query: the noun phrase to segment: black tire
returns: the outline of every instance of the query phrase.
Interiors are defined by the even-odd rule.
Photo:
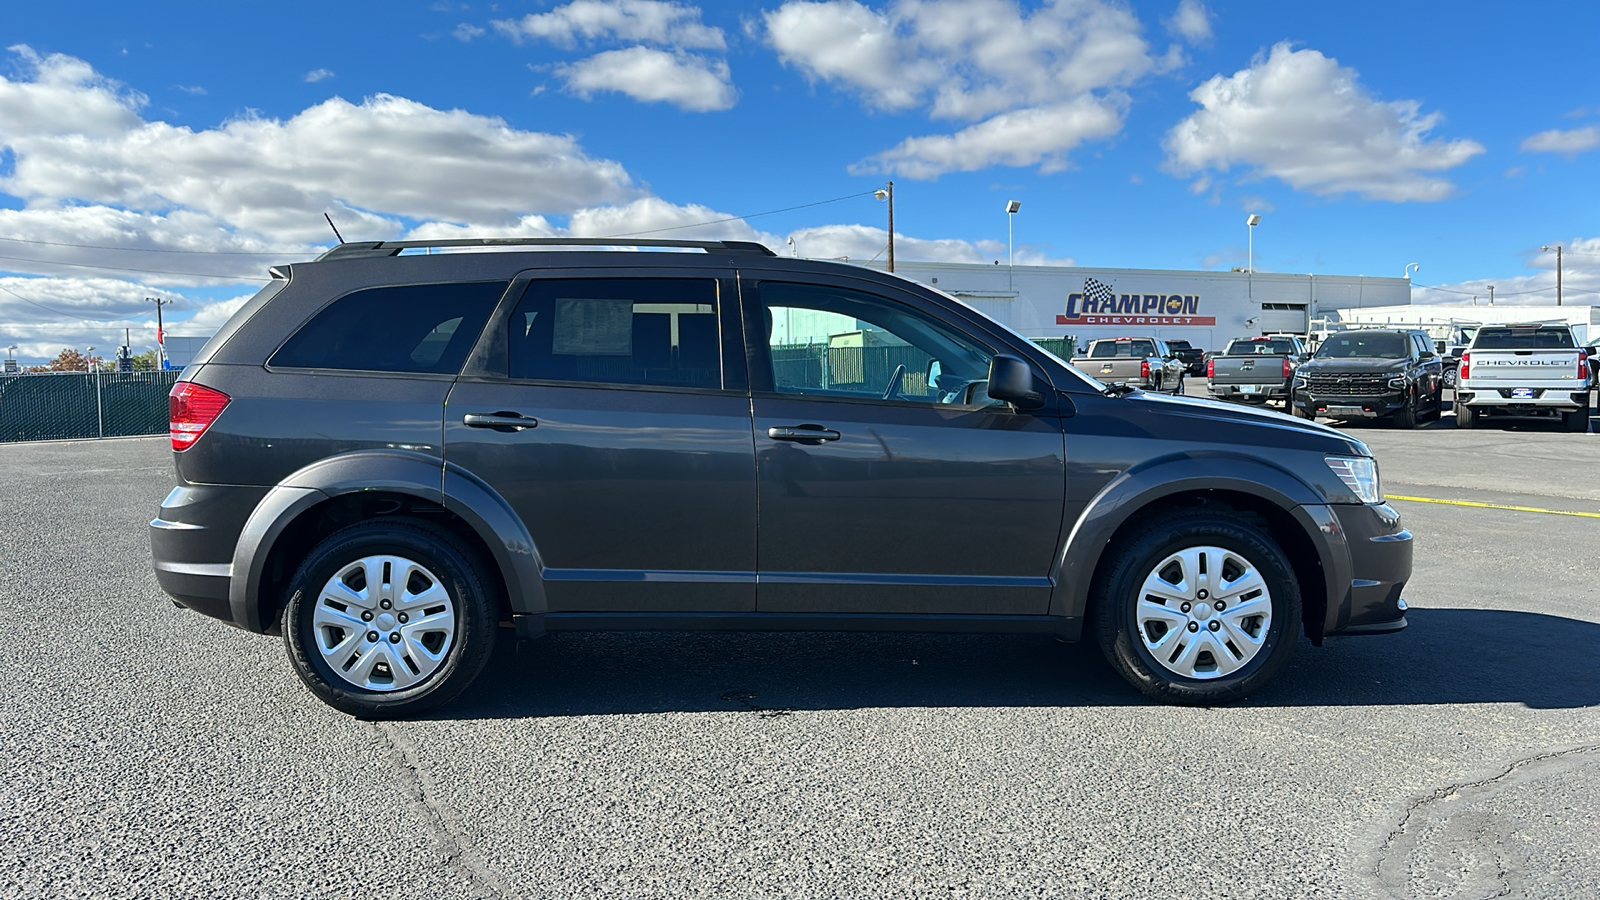
[[[1564,431],[1570,433],[1587,433],[1589,428],[1589,409],[1587,404],[1574,412],[1562,414],[1562,422]]]
[[[1216,705],[1242,699],[1268,683],[1287,663],[1298,640],[1301,624],[1301,595],[1293,571],[1281,548],[1254,525],[1226,514],[1201,510],[1161,517],[1138,529],[1111,552],[1098,568],[1090,600],[1093,632],[1105,657],[1120,674],[1145,695],[1166,703],[1200,706]],[[1259,649],[1234,671],[1212,677],[1185,677],[1157,660],[1145,643],[1150,632],[1141,630],[1136,616],[1145,580],[1156,573],[1156,567],[1178,551],[1201,547],[1219,548],[1244,560],[1260,574],[1269,595],[1270,619],[1261,630]]]
[[[411,716],[454,699],[479,675],[493,650],[497,628],[497,602],[479,555],[449,532],[422,521],[386,517],[349,526],[325,538],[307,555],[291,582],[282,621],[286,649],[297,674],[313,694],[334,708],[363,719],[390,719]],[[342,634],[337,625],[319,635],[315,621],[325,585],[360,561],[378,556],[403,558],[420,565],[418,579],[398,587],[408,593],[414,584],[442,588],[447,597],[436,605],[416,609],[418,624],[429,614],[453,622],[453,633],[430,648],[411,643],[411,635],[401,638],[402,624],[373,619],[373,626],[393,630],[395,651],[415,671],[404,676],[415,677],[416,661],[426,649],[442,657],[436,662],[424,659],[425,672],[414,685],[374,689],[356,684],[335,670],[325,657],[340,650],[325,650],[318,638]],[[364,659],[373,649],[358,641],[341,653],[358,654]],[[322,613],[337,616],[341,606],[331,596]],[[412,632],[420,643],[432,639],[436,633]],[[374,668],[380,679],[389,665],[379,661]],[[385,580],[392,568],[384,566]]]
[[[1314,420],[1314,415],[1303,410],[1298,401],[1298,397],[1291,393],[1288,397],[1286,401],[1289,413],[1294,417]]]
[[[1408,395],[1404,406],[1392,416],[1392,421],[1395,427],[1402,429],[1416,429],[1418,422],[1418,395],[1414,389]]]
[[[1482,415],[1458,400],[1455,405],[1456,423],[1458,428],[1472,429],[1478,427]]]
[[[1443,388],[1441,387],[1434,392],[1430,410],[1422,417],[1421,421],[1428,422],[1438,421],[1442,418],[1443,410]]]

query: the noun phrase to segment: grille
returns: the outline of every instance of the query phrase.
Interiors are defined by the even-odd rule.
[[[1388,390],[1386,384],[1388,376],[1360,374],[1356,375],[1323,375],[1319,374],[1308,377],[1308,390],[1314,394],[1321,395],[1350,396],[1383,394]]]

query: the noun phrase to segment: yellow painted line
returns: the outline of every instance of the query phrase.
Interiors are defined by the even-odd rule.
[[[1475,508],[1480,508],[1546,514],[1600,519],[1600,513],[1553,510],[1541,508],[1495,504],[1467,501],[1448,500],[1396,495],[1385,495],[1385,500],[1394,500]]]

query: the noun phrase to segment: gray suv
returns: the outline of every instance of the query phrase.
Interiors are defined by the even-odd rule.
[[[454,698],[481,672],[503,624],[525,639],[560,630],[856,630],[1032,633],[1093,640],[1134,687],[1161,701],[1206,705],[1244,697],[1281,671],[1300,637],[1396,632],[1406,625],[1401,592],[1412,571],[1412,538],[1381,494],[1376,463],[1363,443],[1326,427],[1267,412],[1098,384],[1032,343],[937,290],[860,267],[776,257],[759,244],[655,241],[626,250],[604,241],[485,240],[342,244],[313,262],[287,265],[210,340],[173,390],[171,433],[178,481],[149,530],[158,581],[180,604],[252,632],[282,635],[296,673],[321,700],[359,717],[407,716]]]

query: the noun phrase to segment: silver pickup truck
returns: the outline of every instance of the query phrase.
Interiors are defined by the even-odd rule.
[[[1120,338],[1094,340],[1088,347],[1087,355],[1073,358],[1072,365],[1081,372],[1105,384],[1121,383],[1149,390],[1182,394],[1185,365],[1162,341],[1147,337]]]
[[[1483,326],[1461,358],[1456,394],[1456,414],[1458,427],[1475,428],[1488,416],[1539,415],[1559,416],[1566,431],[1583,433],[1588,430],[1590,369],[1594,362],[1574,340],[1570,327],[1564,324]]]
[[[1237,338],[1229,344],[1223,354],[1210,358],[1207,367],[1207,388],[1210,395],[1218,399],[1263,403],[1269,400],[1288,400],[1291,393],[1294,371],[1309,355],[1299,337],[1279,337]]]

